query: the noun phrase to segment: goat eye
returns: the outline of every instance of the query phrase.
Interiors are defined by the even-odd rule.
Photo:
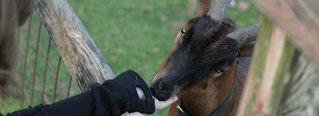
[[[216,72],[218,73],[222,73],[226,71],[222,69],[221,69],[217,69]]]
[[[184,36],[185,32],[185,30],[183,29],[181,29],[181,35]]]

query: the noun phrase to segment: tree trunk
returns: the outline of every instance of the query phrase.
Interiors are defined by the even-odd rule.
[[[65,0],[36,0],[36,11],[40,17],[42,22],[45,26],[55,44],[57,49],[59,53],[62,57],[64,62],[72,76],[76,78],[77,84],[82,92],[89,90],[89,86],[93,83],[97,82],[101,83],[108,79],[111,79],[115,77],[113,73],[96,46],[81,22],[74,12],[69,3]]]

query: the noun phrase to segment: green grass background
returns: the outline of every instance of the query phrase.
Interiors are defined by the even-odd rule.
[[[145,80],[150,85],[153,76],[159,68],[161,63],[171,47],[176,35],[185,23],[196,15],[196,0],[68,0],[75,12],[81,20],[97,46],[100,50],[113,71],[117,75],[126,70],[131,69],[139,73]],[[231,18],[241,27],[251,25],[259,22],[261,15],[255,6],[249,0],[236,0],[236,2],[244,1],[249,3],[250,7],[247,11],[240,11],[235,7],[231,7],[226,15]],[[5,113],[20,109],[20,101],[12,98],[4,100],[0,99],[0,112]],[[54,75],[48,70],[46,86],[46,93],[51,102],[54,88]],[[69,73],[63,64],[59,75],[59,79],[63,87],[67,88]],[[28,53],[31,64],[34,64],[35,48],[36,42],[34,37],[30,37],[30,45]],[[44,57],[39,55],[37,70],[37,75],[42,83],[44,65]],[[52,43],[49,60],[52,62],[54,68],[56,69],[58,60],[58,54]],[[22,48],[25,48],[27,28],[26,24],[20,31],[19,37]],[[18,81],[23,77],[23,55],[20,53],[18,65]],[[26,70],[26,90],[30,93],[32,77],[32,71]],[[40,44],[44,46],[44,50],[46,50],[48,39],[45,29],[42,28]],[[40,104],[40,88],[36,87],[34,100],[33,104]],[[36,31],[38,27],[39,18],[35,14],[32,18],[32,28]],[[70,93],[70,95],[74,95],[80,92],[73,81]],[[166,108],[151,115],[158,116],[167,115],[168,108]],[[61,93],[60,89],[58,89],[57,101],[65,98]],[[21,81],[17,86],[17,90],[21,91]],[[24,109],[28,105],[25,99],[23,105]]]

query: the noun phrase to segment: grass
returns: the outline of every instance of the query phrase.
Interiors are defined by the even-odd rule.
[[[139,73],[145,80],[150,85],[152,78],[161,65],[161,63],[170,49],[176,35],[185,23],[196,14],[196,0],[68,0],[70,4],[90,34],[99,49],[115,74],[117,75],[126,70],[131,69]],[[235,7],[231,7],[226,15],[231,18],[241,27],[250,25],[259,22],[261,16],[259,12],[249,0],[242,0],[250,3],[250,9],[246,11],[240,11]],[[20,109],[18,100],[12,99],[0,100],[0,110],[2,113],[11,112],[15,110]],[[52,74],[47,74],[49,75],[46,87],[47,93],[51,96],[54,87],[53,82],[54,82]],[[61,70],[60,77],[61,82],[65,87],[68,80],[68,72],[64,65]],[[50,59],[55,68],[58,60],[58,53],[53,50]],[[38,67],[38,72],[39,78],[43,74],[43,69],[44,61],[42,57]],[[35,52],[34,39],[29,52],[30,60],[33,61]],[[168,108],[151,114],[155,116],[167,115]],[[71,88],[72,88],[71,95],[73,95],[79,92],[74,82]],[[22,74],[23,62],[21,60],[18,67],[20,76]],[[39,104],[40,99],[38,94],[35,95],[34,104]],[[32,72],[28,70],[27,73],[27,78],[32,78]],[[41,41],[42,46],[46,46],[47,40]],[[59,93],[58,100],[63,99],[63,96]],[[46,38],[48,34],[43,34],[40,38]],[[37,22],[39,20],[35,18],[33,22]],[[25,44],[24,40],[19,43]],[[26,107],[27,103],[24,103],[24,107]],[[21,33],[26,33],[26,31],[22,31]],[[31,79],[27,80],[28,84]],[[36,93],[40,92],[39,88]],[[33,28],[37,28],[36,24]],[[42,78],[39,79],[41,83]]]

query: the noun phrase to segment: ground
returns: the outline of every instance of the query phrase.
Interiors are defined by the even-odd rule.
[[[196,15],[196,0],[68,0],[70,4],[82,22],[113,71],[117,75],[126,70],[131,69],[139,73],[145,80],[149,85],[154,75],[159,68],[163,60],[171,47],[176,35],[180,30],[185,22]],[[259,22],[261,15],[255,6],[249,0],[237,0],[235,5],[228,11],[227,16],[231,18],[241,27],[251,25]],[[20,100],[9,99],[7,100],[0,100],[0,111],[4,113],[13,111],[19,109]],[[249,8],[245,11],[239,10],[237,6],[240,1],[248,2]],[[66,83],[68,74],[66,69],[63,66],[60,75],[61,81]],[[167,115],[168,108],[151,114],[155,116]],[[72,87],[71,95],[78,93],[75,82]],[[57,58],[52,58],[52,64],[56,67]],[[54,87],[48,84],[46,89],[52,90]],[[35,54],[33,50],[27,55],[31,56]],[[39,101],[41,97],[35,97],[34,101]],[[31,77],[32,72],[27,70],[27,74]],[[23,66],[23,62],[19,62],[19,66],[18,68]],[[51,54],[57,56],[57,53],[53,51]],[[44,47],[46,42],[42,40]],[[37,67],[43,70],[43,66]],[[23,40],[20,44],[25,44]],[[20,33],[27,33],[25,31]],[[63,97],[59,97],[61,100]]]

